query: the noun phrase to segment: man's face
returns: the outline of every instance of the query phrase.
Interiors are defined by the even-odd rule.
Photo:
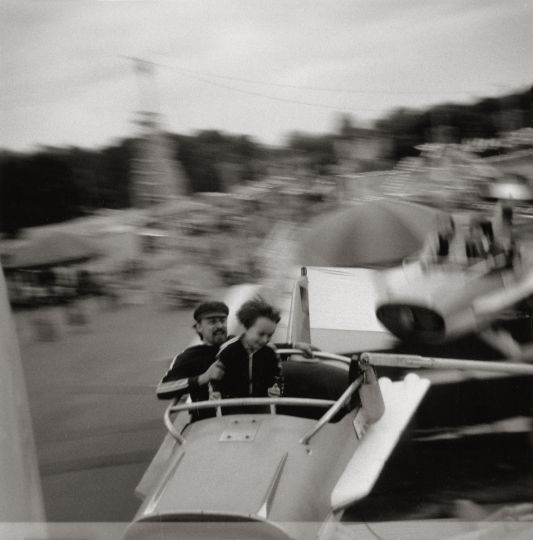
[[[204,343],[211,345],[220,345],[226,341],[227,337],[227,316],[224,314],[208,314],[203,316],[195,325],[196,330],[201,334]]]

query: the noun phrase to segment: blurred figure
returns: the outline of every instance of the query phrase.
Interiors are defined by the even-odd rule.
[[[466,256],[470,262],[478,260],[483,260],[488,258],[491,251],[491,244],[489,239],[486,235],[482,222],[479,218],[473,217],[470,223],[468,236],[465,243]]]
[[[491,220],[485,219],[480,222],[480,224],[483,234],[487,240],[489,244],[490,251],[493,251],[494,247],[494,233],[492,224]]]
[[[79,269],[76,274],[77,283],[76,290],[78,296],[83,297],[91,294],[92,286],[91,277],[89,272],[84,269]]]
[[[495,238],[499,245],[503,247],[507,247],[510,245],[512,238],[513,214],[513,210],[511,205],[503,202],[499,200],[494,209],[494,214],[492,222]]]
[[[445,222],[444,226],[440,228],[437,234],[437,249],[436,256],[439,258],[445,258],[449,257],[450,253],[451,244],[455,237],[456,231],[454,219],[450,216],[449,220]]]
[[[45,293],[45,299],[46,303],[53,303],[55,299],[56,274],[53,268],[49,267],[42,270],[38,273],[38,277],[39,285],[44,289]]]
[[[500,201],[495,205],[494,216],[492,222],[494,233],[495,261],[496,267],[513,268],[520,263],[520,251],[513,234],[513,209],[510,204]]]
[[[456,229],[453,217],[449,216],[449,218],[444,219],[440,218],[440,224],[436,234],[430,236],[422,250],[420,258],[421,263],[425,269],[426,268],[431,265],[440,263],[448,260],[452,252],[451,246],[455,239],[456,235]]]

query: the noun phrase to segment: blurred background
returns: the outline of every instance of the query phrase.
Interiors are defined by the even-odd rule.
[[[333,224],[322,220],[357,205],[390,199],[418,203],[455,215],[465,231],[472,216],[492,216],[499,201],[511,200],[524,247],[531,243],[533,203],[533,105],[531,7],[524,3],[448,2],[446,8],[419,2],[317,2],[304,12],[302,2],[217,2],[202,10],[192,2],[6,2],[0,8],[2,72],[0,163],[0,255],[17,327],[29,394],[47,517],[50,522],[129,521],[140,504],[133,491],[164,434],[163,404],[155,399],[155,387],[172,357],[193,339],[191,309],[201,298],[220,297],[234,284],[261,283],[271,291],[290,290],[289,274],[296,265],[311,264],[331,240],[308,244]],[[479,447],[462,441],[460,450],[428,444],[418,451],[417,482],[400,474],[413,455],[403,449],[374,499],[380,504],[403,497],[392,517],[420,518],[452,515],[454,500],[468,498],[490,505],[527,500],[532,486],[530,446],[506,438],[486,463],[479,456]],[[434,459],[448,460],[450,469],[464,470],[455,484],[442,469],[441,489],[430,482]],[[371,502],[361,511],[377,520],[384,516]],[[384,261],[366,260],[352,264],[373,268]],[[485,489],[488,476],[497,487],[491,494]],[[419,253],[424,237],[407,254]]]

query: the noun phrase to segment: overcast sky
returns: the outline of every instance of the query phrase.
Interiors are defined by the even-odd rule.
[[[1,133],[0,147],[27,150],[40,144],[100,147],[136,132],[135,112],[147,106],[159,108],[165,129],[181,134],[211,128],[231,133],[245,133],[264,143],[281,143],[289,132],[296,130],[317,133],[332,132],[340,112],[350,113],[355,121],[366,122],[400,106],[422,107],[445,101],[471,102],[480,97],[501,95],[533,84],[533,1],[522,0],[0,0]],[[140,57],[155,63],[154,76],[141,86],[129,57]]]

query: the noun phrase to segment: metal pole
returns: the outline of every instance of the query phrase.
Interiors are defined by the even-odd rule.
[[[361,362],[370,364],[374,366],[382,366],[408,368],[417,369],[417,368],[434,369],[454,369],[469,370],[488,371],[521,375],[533,375],[533,365],[524,363],[501,361],[485,361],[437,358],[414,355],[405,355],[374,353],[365,353],[361,355]]]
[[[167,428],[169,432],[178,442],[181,446],[185,443],[185,439],[175,428],[170,416],[174,412],[173,408],[177,406],[179,399],[174,399],[165,411],[164,416],[164,423]]]
[[[300,441],[301,444],[307,445],[312,437],[326,424],[333,418],[346,403],[357,389],[362,385],[364,378],[363,374],[351,383],[342,395],[331,408],[329,408],[326,412],[308,432],[304,435]]]
[[[336,360],[345,363],[349,365],[351,361],[350,357],[333,353],[330,353],[322,351],[313,351],[313,357],[317,359],[332,360]],[[278,348],[277,350],[278,354],[285,356],[286,355],[302,355],[305,353],[301,349],[291,348]],[[303,362],[308,361],[312,361],[312,359],[308,359],[304,358]]]

